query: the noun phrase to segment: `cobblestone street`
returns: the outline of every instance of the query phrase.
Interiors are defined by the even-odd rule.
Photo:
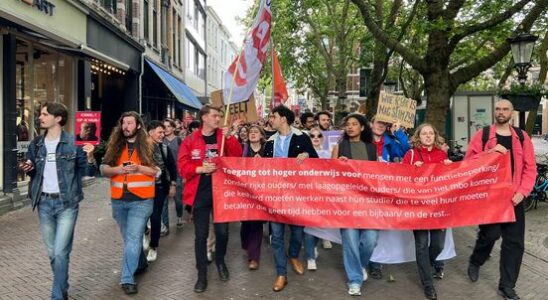
[[[86,188],[86,199],[81,203],[71,260],[69,293],[71,299],[298,299],[336,299],[351,298],[346,294],[345,279],[340,246],[336,245],[330,250],[319,249],[318,271],[306,272],[303,277],[289,271],[289,283],[285,290],[279,293],[272,292],[271,287],[275,276],[270,249],[266,238],[263,247],[261,266],[258,271],[248,271],[245,256],[240,248],[239,224],[231,224],[227,262],[231,276],[229,282],[221,282],[214,266],[209,266],[209,288],[204,294],[194,294],[193,289],[195,278],[193,243],[194,236],[192,224],[188,224],[180,231],[174,226],[175,218],[171,218],[171,233],[160,241],[158,260],[149,267],[148,271],[138,277],[139,294],[131,297],[124,295],[118,284],[122,244],[118,228],[111,216],[108,182],[99,178],[96,183]],[[30,206],[0,217],[0,239],[2,243],[0,250],[0,299],[49,299],[51,279],[51,273],[45,248],[41,240],[36,212],[32,212]],[[444,279],[436,282],[439,299],[500,299],[496,292],[498,279],[499,244],[495,248],[492,257],[481,270],[480,279],[477,283],[470,283],[466,275],[467,260],[475,237],[475,228],[457,228],[454,233],[458,256],[447,263]],[[548,205],[540,202],[538,209],[527,213],[526,250],[516,291],[523,299],[547,299],[548,265],[547,233]],[[397,265],[387,265],[384,269],[385,277],[381,280],[368,279],[362,290],[362,299],[424,299],[415,264],[408,263]],[[389,273],[395,277],[392,283],[387,280]]]

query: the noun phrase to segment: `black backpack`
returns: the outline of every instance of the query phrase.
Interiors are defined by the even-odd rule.
[[[482,130],[482,151],[486,150],[485,149],[485,146],[489,138],[490,130],[490,126],[484,126]],[[522,131],[520,128],[513,126],[514,129],[519,139],[521,146],[523,147],[524,140],[524,136]]]

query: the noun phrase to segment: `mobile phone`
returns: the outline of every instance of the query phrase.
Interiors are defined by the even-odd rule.
[[[125,161],[127,162],[123,162],[123,165],[124,167],[132,164],[132,162],[130,161]]]

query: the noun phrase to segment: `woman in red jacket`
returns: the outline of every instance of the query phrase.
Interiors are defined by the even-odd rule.
[[[446,229],[433,229],[429,230],[414,230],[416,259],[419,274],[426,298],[431,299],[437,299],[437,294],[433,284],[432,269],[436,259],[443,249],[445,241]],[[441,149],[444,141],[437,130],[431,125],[426,123],[419,126],[416,130],[411,140],[413,148],[407,152],[403,159],[402,163],[407,164],[411,164],[419,167],[424,164],[435,163],[443,163],[447,165],[452,163],[448,158],[447,153]]]

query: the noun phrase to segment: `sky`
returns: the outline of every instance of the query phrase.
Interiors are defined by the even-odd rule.
[[[246,29],[236,20],[236,16],[243,17],[248,8],[253,4],[253,0],[206,0],[206,5],[212,7],[230,32],[232,36],[232,40],[238,45],[243,41],[243,35]]]

